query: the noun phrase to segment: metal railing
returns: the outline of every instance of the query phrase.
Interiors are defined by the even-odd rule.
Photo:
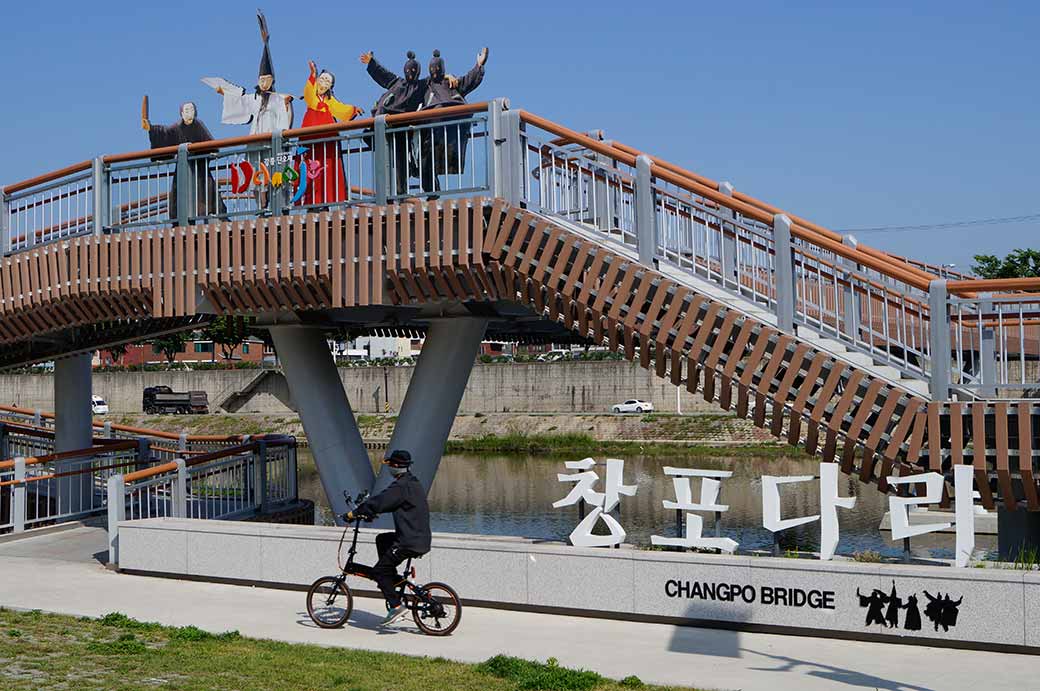
[[[19,456],[11,460],[0,461],[0,505],[4,509],[0,516],[0,532],[18,532],[42,525],[73,520],[103,512],[106,503],[105,486],[108,477],[121,470],[140,466],[139,447],[135,442],[118,442],[83,450],[33,457]]]
[[[101,157],[4,188],[0,218],[5,253],[17,252],[77,234],[154,228],[399,201],[416,196],[489,193],[535,212],[559,218],[636,251],[641,262],[691,273],[771,310],[780,329],[806,328],[896,369],[900,376],[928,380],[934,398],[1020,394],[1040,387],[1040,375],[1030,363],[1040,356],[1032,322],[1040,278],[1018,287],[1000,283],[996,302],[975,303],[979,282],[940,267],[881,252],[710,179],[615,141],[582,134],[497,101]]]
[[[217,451],[188,458],[182,458],[147,469],[126,474],[115,474],[108,478],[106,497],[110,546],[110,561],[118,564],[118,529],[121,521],[163,517],[230,520],[242,518],[295,502],[298,498],[296,479],[296,443],[293,437],[266,437]]]

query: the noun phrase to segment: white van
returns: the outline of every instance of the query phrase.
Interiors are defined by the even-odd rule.
[[[106,401],[100,396],[96,395],[92,395],[91,399],[92,413],[95,415],[104,415],[109,413],[109,407]]]

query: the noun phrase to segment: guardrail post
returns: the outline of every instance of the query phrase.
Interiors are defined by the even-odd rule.
[[[521,127],[519,112],[509,110],[509,100],[504,98],[496,98],[489,103],[490,134],[492,141],[492,153],[493,165],[489,165],[489,183],[493,196],[504,199],[513,204],[518,204],[524,201],[523,196],[522,172],[524,167],[523,154],[520,135]]]
[[[42,415],[41,410],[37,408],[34,412],[32,424],[36,427],[41,427],[42,419]]]
[[[2,251],[2,255],[6,255],[10,253],[11,249],[11,235],[9,219],[10,215],[10,209],[9,200],[1,187],[0,190],[0,251]]]
[[[93,181],[93,226],[92,231],[94,235],[102,235],[107,225],[111,224],[111,214],[108,176],[106,174],[106,167],[103,157],[94,158],[92,167]]]
[[[930,392],[933,400],[948,401],[951,382],[951,364],[950,323],[948,305],[947,282],[942,279],[934,279],[929,284],[929,310],[930,314],[929,331],[929,356]]]
[[[267,508],[267,443],[262,440],[257,442],[256,449],[254,456],[254,502],[257,512],[263,514]]]
[[[187,450],[187,433],[183,432],[179,435],[178,442],[178,450],[183,452]]]
[[[175,212],[175,226],[186,227],[189,220],[191,205],[196,192],[192,183],[192,172],[189,167],[188,150],[188,143],[178,145],[176,160],[176,174],[175,179],[177,202]]]
[[[720,218],[721,248],[722,282],[724,287],[729,283],[739,291],[741,287],[738,280],[737,271],[737,251],[736,228],[732,222],[735,218],[734,210],[720,205],[719,214]],[[728,197],[733,197],[734,187],[730,182],[719,182],[719,192]],[[727,236],[726,221],[730,221],[729,228],[732,234]]]
[[[14,479],[18,484],[12,485],[10,512],[13,532],[18,533],[25,531],[27,501],[26,500],[26,465],[24,457],[17,457],[14,461]]]
[[[380,205],[387,204],[389,193],[391,176],[390,172],[391,164],[388,153],[386,129],[386,115],[379,115],[374,118],[374,125],[372,145],[373,175],[373,184],[375,196],[375,204]]]
[[[995,335],[994,328],[983,324],[981,330],[980,346],[981,386],[979,392],[982,397],[992,397],[996,396],[997,370]],[[981,299],[978,303],[978,317],[981,324],[985,314],[992,312],[994,305],[993,300]],[[980,294],[980,298],[990,298],[992,293]]]
[[[843,294],[843,314],[844,326],[843,333],[854,341],[859,338],[861,305],[853,284],[854,277],[851,271],[846,271],[842,273],[846,283],[842,288]],[[843,244],[854,249],[858,247],[858,241],[853,235],[845,234],[842,240]],[[858,270],[859,266],[848,260],[844,259],[840,262],[854,270]]]
[[[272,184],[269,184],[270,193],[268,195],[267,205],[269,213],[273,215],[278,215],[284,205],[282,200],[286,190],[291,189],[291,184],[284,180],[282,184],[276,187]],[[270,167],[273,171],[279,165],[278,160],[284,151],[282,131],[277,130],[271,133],[271,156],[273,160]]]
[[[103,425],[103,432],[104,438],[111,439],[112,437],[112,425],[110,421],[105,421]]]
[[[138,447],[136,453],[135,470],[142,470],[148,468],[151,462],[151,454],[150,450],[151,442],[149,438],[143,437],[138,437],[137,442]]]
[[[287,458],[289,459],[288,468],[288,495],[294,503],[298,501],[297,466],[297,445],[294,438],[292,442],[286,448]]]
[[[656,223],[656,208],[654,196],[651,159],[645,155],[639,155],[636,160],[635,219],[636,225],[635,229],[639,261],[646,266],[653,267],[657,246],[657,241],[655,229]]]
[[[118,566],[119,560],[119,548],[118,531],[119,523],[126,520],[125,482],[123,474],[112,474],[107,481],[107,508],[108,522],[109,564]]]
[[[776,214],[773,218],[773,226],[775,257],[776,297],[776,312],[779,329],[788,332],[793,332],[796,302],[795,297],[794,264],[794,257],[792,248],[791,227],[791,220],[785,214]]]
[[[7,426],[5,422],[0,421],[0,458],[6,459],[10,457],[9,448],[9,442]]]
[[[187,467],[185,459],[179,457],[175,462],[177,466],[177,470],[173,485],[173,499],[172,513],[173,517],[180,518],[187,518]]]

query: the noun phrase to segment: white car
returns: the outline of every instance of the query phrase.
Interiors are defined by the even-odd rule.
[[[109,407],[106,401],[100,396],[96,395],[92,395],[91,401],[92,413],[95,415],[104,415],[109,413]]]
[[[612,412],[616,414],[627,413],[637,413],[652,412],[654,408],[652,403],[636,399],[629,399],[622,403],[612,407]]]

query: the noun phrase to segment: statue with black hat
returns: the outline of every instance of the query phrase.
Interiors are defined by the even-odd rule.
[[[203,83],[212,88],[223,97],[222,124],[250,124],[250,134],[270,133],[293,128],[292,95],[274,92],[275,74],[269,47],[269,33],[265,16],[258,10],[257,15],[263,47],[255,90],[248,91],[244,88],[222,78],[208,77],[202,79]]]

